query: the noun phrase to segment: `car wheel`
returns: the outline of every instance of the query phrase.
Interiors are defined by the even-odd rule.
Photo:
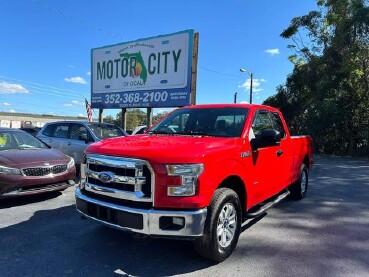
[[[304,198],[306,195],[308,187],[308,170],[305,164],[302,164],[300,172],[300,176],[298,180],[290,186],[290,191],[292,199],[296,200],[300,200]]]
[[[194,243],[195,249],[201,256],[217,262],[221,262],[231,255],[237,244],[240,233],[242,217],[241,206],[238,195],[232,190],[227,188],[221,188],[216,191],[208,208],[208,213],[204,228],[203,236],[196,239]]]

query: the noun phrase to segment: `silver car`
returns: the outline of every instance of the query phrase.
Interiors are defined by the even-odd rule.
[[[115,125],[106,123],[75,121],[60,121],[56,122],[48,123],[38,132],[37,137],[50,146],[64,153],[69,156],[74,158],[76,164],[79,165],[81,161],[84,151],[89,144],[109,138],[128,135],[125,131]]]

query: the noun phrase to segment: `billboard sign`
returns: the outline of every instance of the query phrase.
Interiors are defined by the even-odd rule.
[[[190,104],[191,84],[191,72],[194,30],[187,30],[181,32],[113,45],[92,49],[91,54],[92,65],[91,74],[91,104],[93,108],[132,108],[155,107],[169,107],[184,106]]]

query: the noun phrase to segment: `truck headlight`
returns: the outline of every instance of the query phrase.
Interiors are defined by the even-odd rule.
[[[7,167],[1,166],[0,167],[0,174],[18,175],[22,175],[22,171],[20,169]]]
[[[169,186],[167,189],[167,196],[191,196],[195,195],[196,191],[196,186],[198,178],[201,174],[203,172],[204,168],[203,164],[180,164],[176,165],[166,165],[167,174],[170,176],[179,176],[181,181],[179,186]]]

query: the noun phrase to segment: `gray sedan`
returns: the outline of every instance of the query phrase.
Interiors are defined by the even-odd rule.
[[[64,153],[69,156],[74,158],[76,164],[80,165],[83,153],[89,144],[105,139],[127,135],[127,133],[120,128],[112,124],[106,123],[76,121],[75,121],[61,121],[57,122],[48,123],[38,132],[37,137],[50,146]]]

